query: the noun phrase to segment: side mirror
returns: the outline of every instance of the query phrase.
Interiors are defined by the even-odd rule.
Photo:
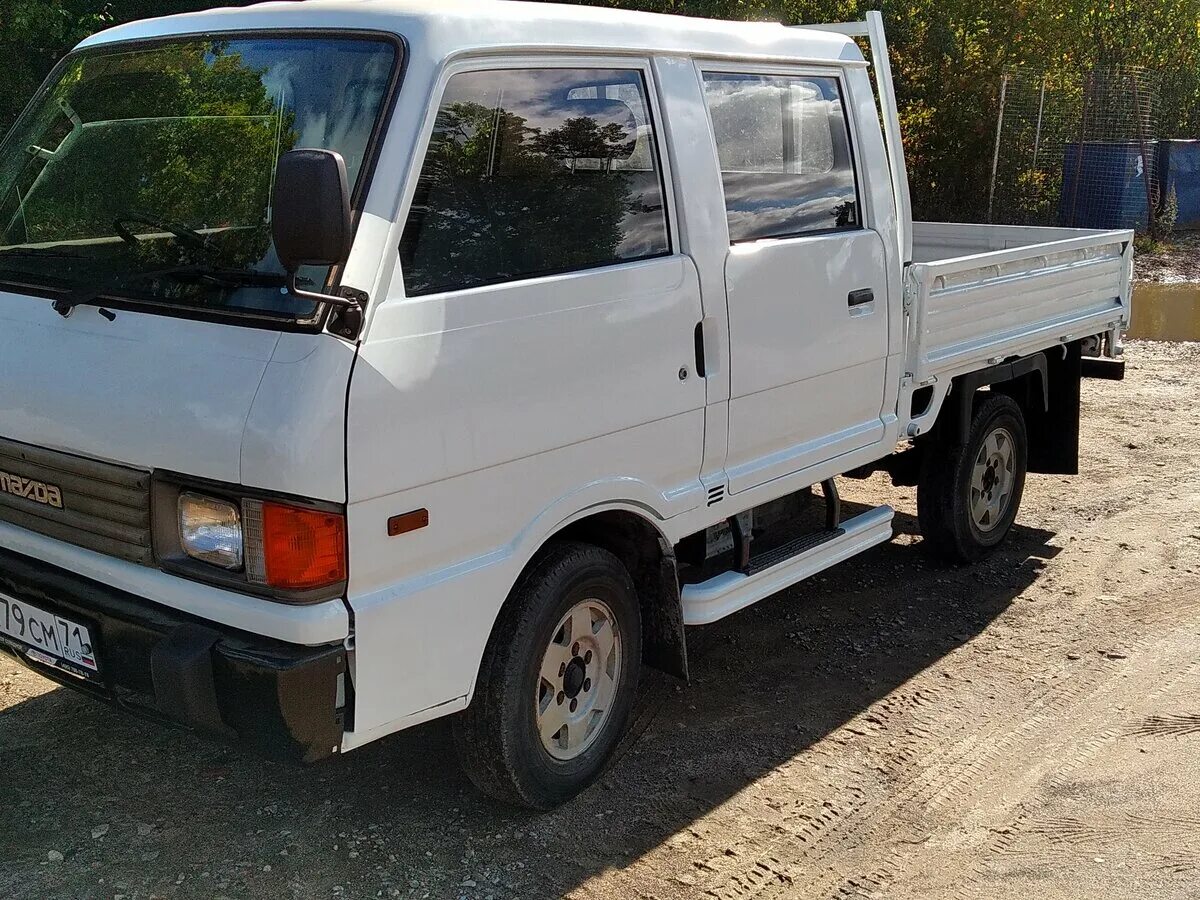
[[[296,272],[302,265],[335,266],[345,262],[350,253],[352,238],[351,203],[346,167],[343,157],[334,151],[315,149],[296,149],[283,154],[277,164],[272,205],[272,235],[276,252],[288,275],[287,289],[293,296],[321,303],[327,303],[342,309],[336,331],[346,337],[355,337],[361,328],[362,310],[358,300],[301,290],[296,283]]]
[[[291,273],[304,265],[332,266],[343,263],[349,255],[351,239],[351,216],[349,190],[345,163],[340,154],[328,150],[300,149],[284,153],[277,162],[272,212],[272,231],[276,251],[286,270]]]

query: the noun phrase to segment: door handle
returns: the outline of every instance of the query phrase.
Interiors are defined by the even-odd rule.
[[[874,302],[875,298],[873,289],[861,289],[850,292],[848,296],[848,307],[853,308]]]

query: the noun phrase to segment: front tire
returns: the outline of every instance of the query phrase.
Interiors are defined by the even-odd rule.
[[[601,774],[627,727],[640,672],[641,628],[638,599],[631,578],[620,560],[608,551],[586,544],[566,542],[550,546],[523,576],[501,612],[484,655],[472,704],[453,723],[457,753],[469,777],[483,792],[508,803],[545,811],[575,797]]]
[[[1023,494],[1028,460],[1028,442],[1024,418],[1020,406],[1008,395],[989,392],[976,402],[966,443],[942,441],[925,448],[918,490],[918,517],[926,548],[936,555],[957,562],[969,563],[981,560],[1005,539],[1017,515]]]

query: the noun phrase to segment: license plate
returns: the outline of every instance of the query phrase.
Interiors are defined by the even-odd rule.
[[[99,671],[93,647],[92,637],[87,627],[0,593],[0,638],[5,638],[29,659],[51,666],[81,678],[93,678]]]

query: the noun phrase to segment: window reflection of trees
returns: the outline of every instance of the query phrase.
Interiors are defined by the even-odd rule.
[[[191,44],[144,52],[135,57],[78,61],[54,93],[60,113],[51,124],[49,156],[37,155],[25,174],[24,205],[0,239],[0,244],[113,243],[114,222],[132,213],[211,232],[223,265],[242,267],[260,260],[269,250],[268,210],[274,160],[295,144],[294,114],[278,108],[261,81],[266,69],[249,67],[223,44]],[[177,261],[180,246],[165,237],[113,248],[147,266]],[[59,137],[63,121],[72,127]]]
[[[493,105],[480,101],[488,92],[466,90],[449,96],[439,112],[402,248],[407,289],[412,294],[498,282],[521,277],[577,269],[665,252],[666,238],[659,177],[653,166],[633,168],[630,164],[639,145],[653,136],[640,133],[630,108],[625,102],[565,91]],[[494,82],[496,73],[483,73]]]
[[[300,144],[333,148],[346,156],[352,182],[357,176],[391,76],[395,48],[382,41],[280,38],[181,42],[85,53],[68,61],[57,81],[12,132],[0,160],[0,279],[65,289],[109,287],[142,297],[210,306],[235,306],[304,313],[275,289],[213,278],[150,275],[172,267],[199,266],[223,271],[282,273],[271,244],[270,210],[277,157]],[[335,102],[349,84],[355,87],[354,96]],[[306,280],[323,279],[325,270],[313,270]]]

